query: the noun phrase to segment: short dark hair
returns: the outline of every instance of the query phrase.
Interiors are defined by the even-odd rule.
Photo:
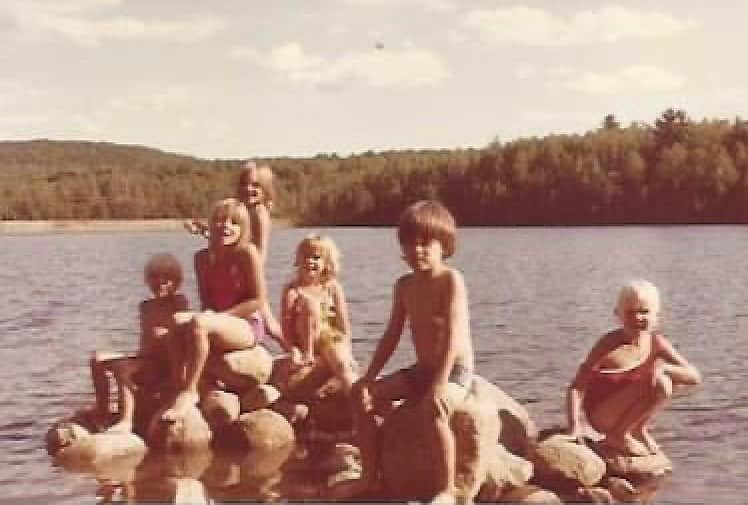
[[[422,200],[412,204],[405,209],[401,215],[397,235],[401,245],[412,242],[420,237],[427,240],[436,239],[441,243],[444,253],[444,257],[448,258],[454,254],[456,246],[456,225],[454,217],[443,204],[435,200]]]

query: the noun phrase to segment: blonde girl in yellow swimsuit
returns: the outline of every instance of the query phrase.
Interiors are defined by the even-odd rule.
[[[347,393],[356,379],[351,348],[351,333],[349,316],[343,289],[337,278],[340,253],[332,239],[326,236],[310,235],[303,239],[297,247],[295,258],[296,276],[284,289],[281,301],[281,316],[284,337],[296,360],[305,363],[311,363],[321,358],[341,382]]]

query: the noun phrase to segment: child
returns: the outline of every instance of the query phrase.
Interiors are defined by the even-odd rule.
[[[340,379],[345,392],[349,393],[356,378],[354,373],[350,339],[350,322],[346,303],[342,287],[336,278],[339,270],[339,252],[334,242],[329,237],[310,235],[303,239],[296,248],[295,265],[297,269],[296,276],[284,289],[281,302],[281,315],[283,323],[283,334],[288,346],[301,356],[301,362],[312,363],[318,354],[332,371],[334,376]]]
[[[251,240],[256,246],[264,263],[266,258],[272,224],[270,213],[274,203],[274,195],[273,172],[268,165],[257,166],[255,162],[250,160],[245,163],[238,180],[236,192],[236,198],[248,208],[250,218]],[[209,225],[203,221],[194,220],[185,223],[185,228],[193,234],[201,235],[207,238],[209,233]]]
[[[420,401],[433,418],[433,425],[439,458],[435,463],[438,469],[437,479],[440,490],[434,500],[453,500],[455,491],[455,441],[449,425],[449,416],[453,408],[445,393],[447,382],[459,384],[468,393],[474,368],[466,290],[462,274],[444,262],[455,251],[456,225],[451,213],[439,202],[427,200],[411,204],[400,217],[398,236],[405,260],[413,270],[398,279],[394,287],[393,303],[388,325],[376,349],[368,370],[353,388],[358,403],[354,418],[358,432],[362,461],[362,480],[349,492],[361,492],[371,489],[376,482],[379,461],[374,405],[385,404],[401,398]],[[388,376],[375,380],[399,342],[407,319],[410,326],[417,361],[414,365]]]
[[[136,356],[126,356],[121,354],[96,352],[90,362],[91,371],[96,399],[96,418],[105,419],[109,413],[109,383],[107,375],[110,373],[114,375],[118,387],[119,421],[110,427],[108,431],[132,431],[134,415],[136,382],[159,387],[165,382],[176,383],[179,369],[171,364],[169,358],[172,354],[169,350],[174,339],[175,327],[173,320],[174,313],[188,309],[186,298],[178,292],[182,282],[182,269],[175,257],[167,253],[153,255],[146,264],[144,271],[145,282],[153,294],[153,298],[141,302],[139,307],[140,323],[140,345]]]
[[[182,360],[186,369],[186,375],[173,402],[164,412],[161,418],[167,421],[174,421],[183,416],[187,409],[199,401],[198,385],[210,351],[225,352],[251,348],[264,333],[263,322],[260,312],[267,304],[263,264],[256,247],[249,240],[249,215],[246,207],[237,200],[230,198],[215,203],[210,222],[208,247],[197,252],[195,256],[195,267],[202,312],[178,312],[174,317],[176,324],[185,325],[185,338]]]
[[[606,445],[624,454],[638,456],[658,453],[659,447],[648,431],[647,424],[671,396],[674,384],[699,384],[702,380],[699,371],[677,352],[663,335],[655,331],[660,305],[658,289],[648,281],[634,280],[624,285],[619,292],[615,312],[623,327],[608,332],[598,341],[580,367],[568,390],[567,409],[570,436],[578,437],[580,433],[580,417],[583,410],[590,425],[605,437]]]

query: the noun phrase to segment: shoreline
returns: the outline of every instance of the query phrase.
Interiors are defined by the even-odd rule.
[[[127,219],[115,220],[102,220],[90,219],[78,220],[73,219],[69,220],[12,220],[0,221],[0,235],[19,235],[94,232],[145,232],[180,231],[184,230],[183,223],[188,219],[147,219],[131,220]],[[286,219],[273,219],[273,226],[279,228],[289,228],[292,224]]]

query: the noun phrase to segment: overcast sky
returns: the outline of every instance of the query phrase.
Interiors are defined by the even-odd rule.
[[[496,137],[505,142],[519,137],[587,131],[597,127],[606,113],[614,113],[625,125],[635,120],[650,123],[668,106],[684,108],[693,119],[747,116],[748,67],[743,56],[748,44],[748,2],[685,0],[599,2],[595,1],[407,0],[0,0],[0,140],[41,138],[99,140],[143,145],[208,158],[241,158],[257,156],[305,156],[335,152],[343,156],[372,149],[483,147]]]

